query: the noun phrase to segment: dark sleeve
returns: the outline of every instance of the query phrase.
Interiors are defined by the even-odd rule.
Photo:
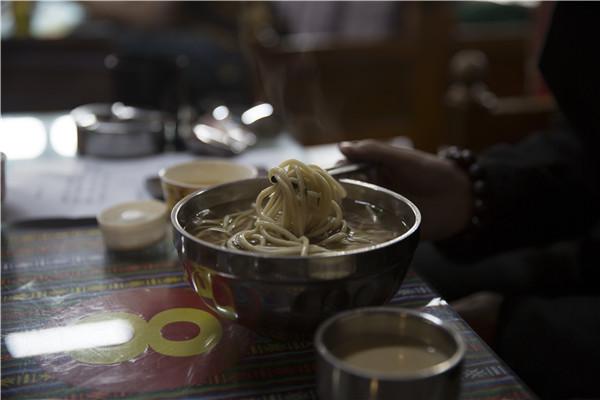
[[[466,237],[471,237],[466,244],[472,254],[488,255],[495,252],[528,246],[545,244],[563,239],[574,239],[584,234],[598,219],[598,206],[599,202],[596,183],[593,174],[588,173],[584,160],[582,146],[576,135],[565,131],[537,133],[515,146],[496,146],[483,153],[480,158],[480,163],[486,174],[485,182],[484,203],[488,203],[488,215],[484,213],[481,228]]]
[[[471,230],[438,245],[447,253],[464,258],[476,259],[499,251],[575,238],[584,234],[598,219],[600,200],[598,193],[598,141],[600,137],[600,68],[595,41],[598,37],[593,31],[597,31],[600,7],[575,4],[558,4],[541,59],[541,70],[570,126],[562,131],[546,132],[532,136],[515,146],[495,146],[480,154],[480,163],[485,173],[485,200],[489,206],[480,230]]]
[[[550,27],[547,34],[544,48],[540,57],[540,69],[560,108],[576,134],[585,146],[593,146],[585,148],[587,155],[593,156],[597,152],[600,141],[600,19],[600,3],[592,2],[587,3],[573,2],[557,4]],[[595,156],[591,161],[597,170],[597,161]]]
[[[470,229],[454,238],[438,243],[441,249],[450,256],[467,260],[475,260],[498,252],[527,246],[547,244],[555,241],[580,237],[598,220],[600,200],[596,183],[592,175],[586,170],[581,143],[575,135],[566,131],[555,131],[533,135],[517,145],[504,145],[491,148],[480,155],[480,163],[485,173],[484,203],[488,209],[483,215],[481,227],[477,229]]]

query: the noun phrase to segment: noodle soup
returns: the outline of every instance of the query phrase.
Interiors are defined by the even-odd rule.
[[[266,245],[267,251],[257,252],[229,248],[227,243],[233,236],[231,226],[233,218],[225,216],[238,211],[256,213],[257,194],[273,185],[264,178],[255,178],[221,185],[190,195],[176,205],[171,214],[174,244],[190,285],[208,307],[224,318],[234,321],[259,334],[283,340],[311,338],[317,325],[332,314],[349,308],[380,305],[390,300],[398,290],[404,278],[418,242],[421,217],[418,209],[409,200],[398,194],[378,186],[355,180],[340,180],[346,195],[339,203],[347,228],[343,237],[363,236],[364,243],[328,243],[323,251],[301,255],[299,244],[281,247],[274,246],[275,252],[270,252],[271,245]],[[206,219],[213,220],[212,230],[207,229]],[[314,222],[318,228],[321,218],[315,218]],[[294,250],[282,255],[278,250]],[[318,236],[311,243],[325,240]],[[325,215],[331,219],[337,217],[333,213]],[[218,229],[225,230],[226,234],[219,234]],[[307,230],[303,236],[307,236],[313,231]],[[255,222],[250,218],[249,226]]]
[[[363,201],[358,201],[346,198],[342,202],[342,210],[350,231],[348,243],[336,242],[323,246],[330,251],[345,251],[373,245],[385,242],[403,234],[408,230],[407,224],[400,216]],[[218,229],[224,229],[227,224],[233,221],[225,221],[226,217],[237,213],[253,209],[253,205],[247,201],[242,201],[224,204],[210,209],[201,210],[184,228],[188,232],[202,240],[218,245],[225,246],[230,234],[226,234]],[[214,230],[205,230],[202,223],[207,220],[221,221]],[[356,237],[360,237],[361,241],[352,241]],[[237,231],[246,227],[238,226]]]
[[[368,246],[384,242],[396,236],[404,226],[401,221],[395,221],[392,215],[383,215],[383,210],[374,205],[357,202],[347,202],[347,190],[326,171],[315,165],[308,165],[296,160],[288,160],[275,167],[270,169],[267,177],[270,185],[259,192],[253,204],[247,208],[219,210],[204,210],[195,216],[193,224],[188,230],[198,238],[212,241],[232,249],[276,255],[298,255],[303,256],[328,253]]]

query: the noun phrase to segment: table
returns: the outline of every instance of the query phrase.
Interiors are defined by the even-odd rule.
[[[180,398],[211,399],[315,399],[314,350],[310,339],[281,342],[258,336],[227,320],[217,320],[188,286],[169,238],[140,252],[116,253],[107,251],[93,215],[108,203],[122,201],[111,188],[122,184],[118,179],[126,181],[130,190],[119,194],[128,199],[150,197],[144,190],[144,179],[161,165],[181,161],[194,156],[177,153],[117,162],[76,157],[73,126],[64,113],[44,114],[3,116],[2,139],[9,157],[7,171],[7,196],[3,205],[2,248],[2,374],[1,381],[2,397],[22,399],[39,398],[100,399],[104,398],[155,399]],[[410,271],[393,300],[392,305],[421,309],[439,317],[458,329],[467,343],[467,355],[462,384],[462,399],[529,399],[534,397],[512,372],[497,358],[462,319],[424,282]],[[340,156],[335,144],[304,149],[288,137],[283,136],[262,144],[238,157],[238,161],[267,166],[292,157],[324,166],[333,164]],[[105,327],[116,320],[127,320],[133,330],[128,337],[114,338],[115,329],[107,329],[106,335],[85,331],[86,327]],[[95,197],[76,195],[88,193],[86,185],[97,187],[100,181],[104,189]],[[82,342],[91,339],[104,341],[93,347]]]
[[[112,253],[106,251],[101,235],[93,219],[58,219],[2,226],[2,398],[67,398],[72,399],[95,398],[161,399],[172,398],[218,399],[315,399],[314,353],[311,340],[280,342],[257,336],[228,321],[219,321],[222,334],[217,344],[205,353],[191,355],[189,347],[181,346],[182,353],[176,355],[156,341],[156,331],[173,341],[189,341],[201,336],[207,320],[200,322],[200,330],[192,323],[168,324],[168,314],[184,309],[205,310],[199,299],[188,287],[169,238],[139,253]],[[447,321],[459,331],[467,343],[466,363],[462,378],[462,399],[530,399],[534,397],[455,312],[424,282],[414,272],[410,272],[392,301],[392,305],[421,309]],[[106,312],[141,315],[146,319],[137,326],[143,334],[130,342],[142,343],[142,353],[129,344],[116,346],[106,354],[99,350],[60,351],[28,357],[14,357],[7,349],[7,335],[28,331],[48,332],[50,328],[69,326],[82,319],[89,321]],[[153,324],[154,317],[162,312],[163,323]],[[30,351],[37,344],[31,340],[22,352]]]

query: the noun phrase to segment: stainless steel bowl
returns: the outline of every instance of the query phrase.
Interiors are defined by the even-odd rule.
[[[317,387],[319,398],[331,400],[360,399],[383,400],[392,399],[431,400],[450,400],[459,398],[461,371],[465,350],[465,343],[456,331],[436,317],[417,311],[391,307],[376,307],[359,309],[339,314],[322,323],[315,336],[315,345],[317,353]],[[380,343],[382,335],[391,340],[399,343],[416,341],[436,349],[446,357],[443,361],[426,368],[409,371],[380,372],[357,368],[344,360],[338,349],[342,349],[344,344],[353,342],[368,343],[369,340]]]
[[[185,230],[186,226],[199,211],[227,203],[241,201],[253,202],[260,191],[270,184],[264,177],[225,184],[194,193],[181,200],[172,210],[171,219],[174,230],[174,241],[189,282],[207,305],[224,317],[229,318],[263,335],[280,338],[312,335],[320,322],[338,311],[359,307],[384,304],[395,294],[403,280],[417,244],[421,217],[418,208],[403,196],[378,186],[354,180],[340,180],[347,191],[349,199],[365,201],[401,217],[408,227],[407,231],[387,242],[354,250],[337,252],[321,256],[275,256],[228,249],[196,238]]]
[[[135,157],[153,154],[163,151],[165,144],[165,125],[168,119],[166,115],[159,111],[128,106],[121,103],[106,104],[101,102],[79,106],[70,112],[76,124],[78,137],[78,153],[82,155],[91,155],[101,157]]]

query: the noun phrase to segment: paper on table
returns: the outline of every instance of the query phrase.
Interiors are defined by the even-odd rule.
[[[94,216],[103,209],[116,203],[151,198],[144,188],[145,177],[156,174],[159,169],[170,164],[190,160],[192,156],[185,154],[177,154],[130,160],[110,160],[67,158],[30,161],[20,161],[10,164],[7,170],[7,193],[3,210],[4,221],[9,221],[38,218],[65,217],[72,218]]]

